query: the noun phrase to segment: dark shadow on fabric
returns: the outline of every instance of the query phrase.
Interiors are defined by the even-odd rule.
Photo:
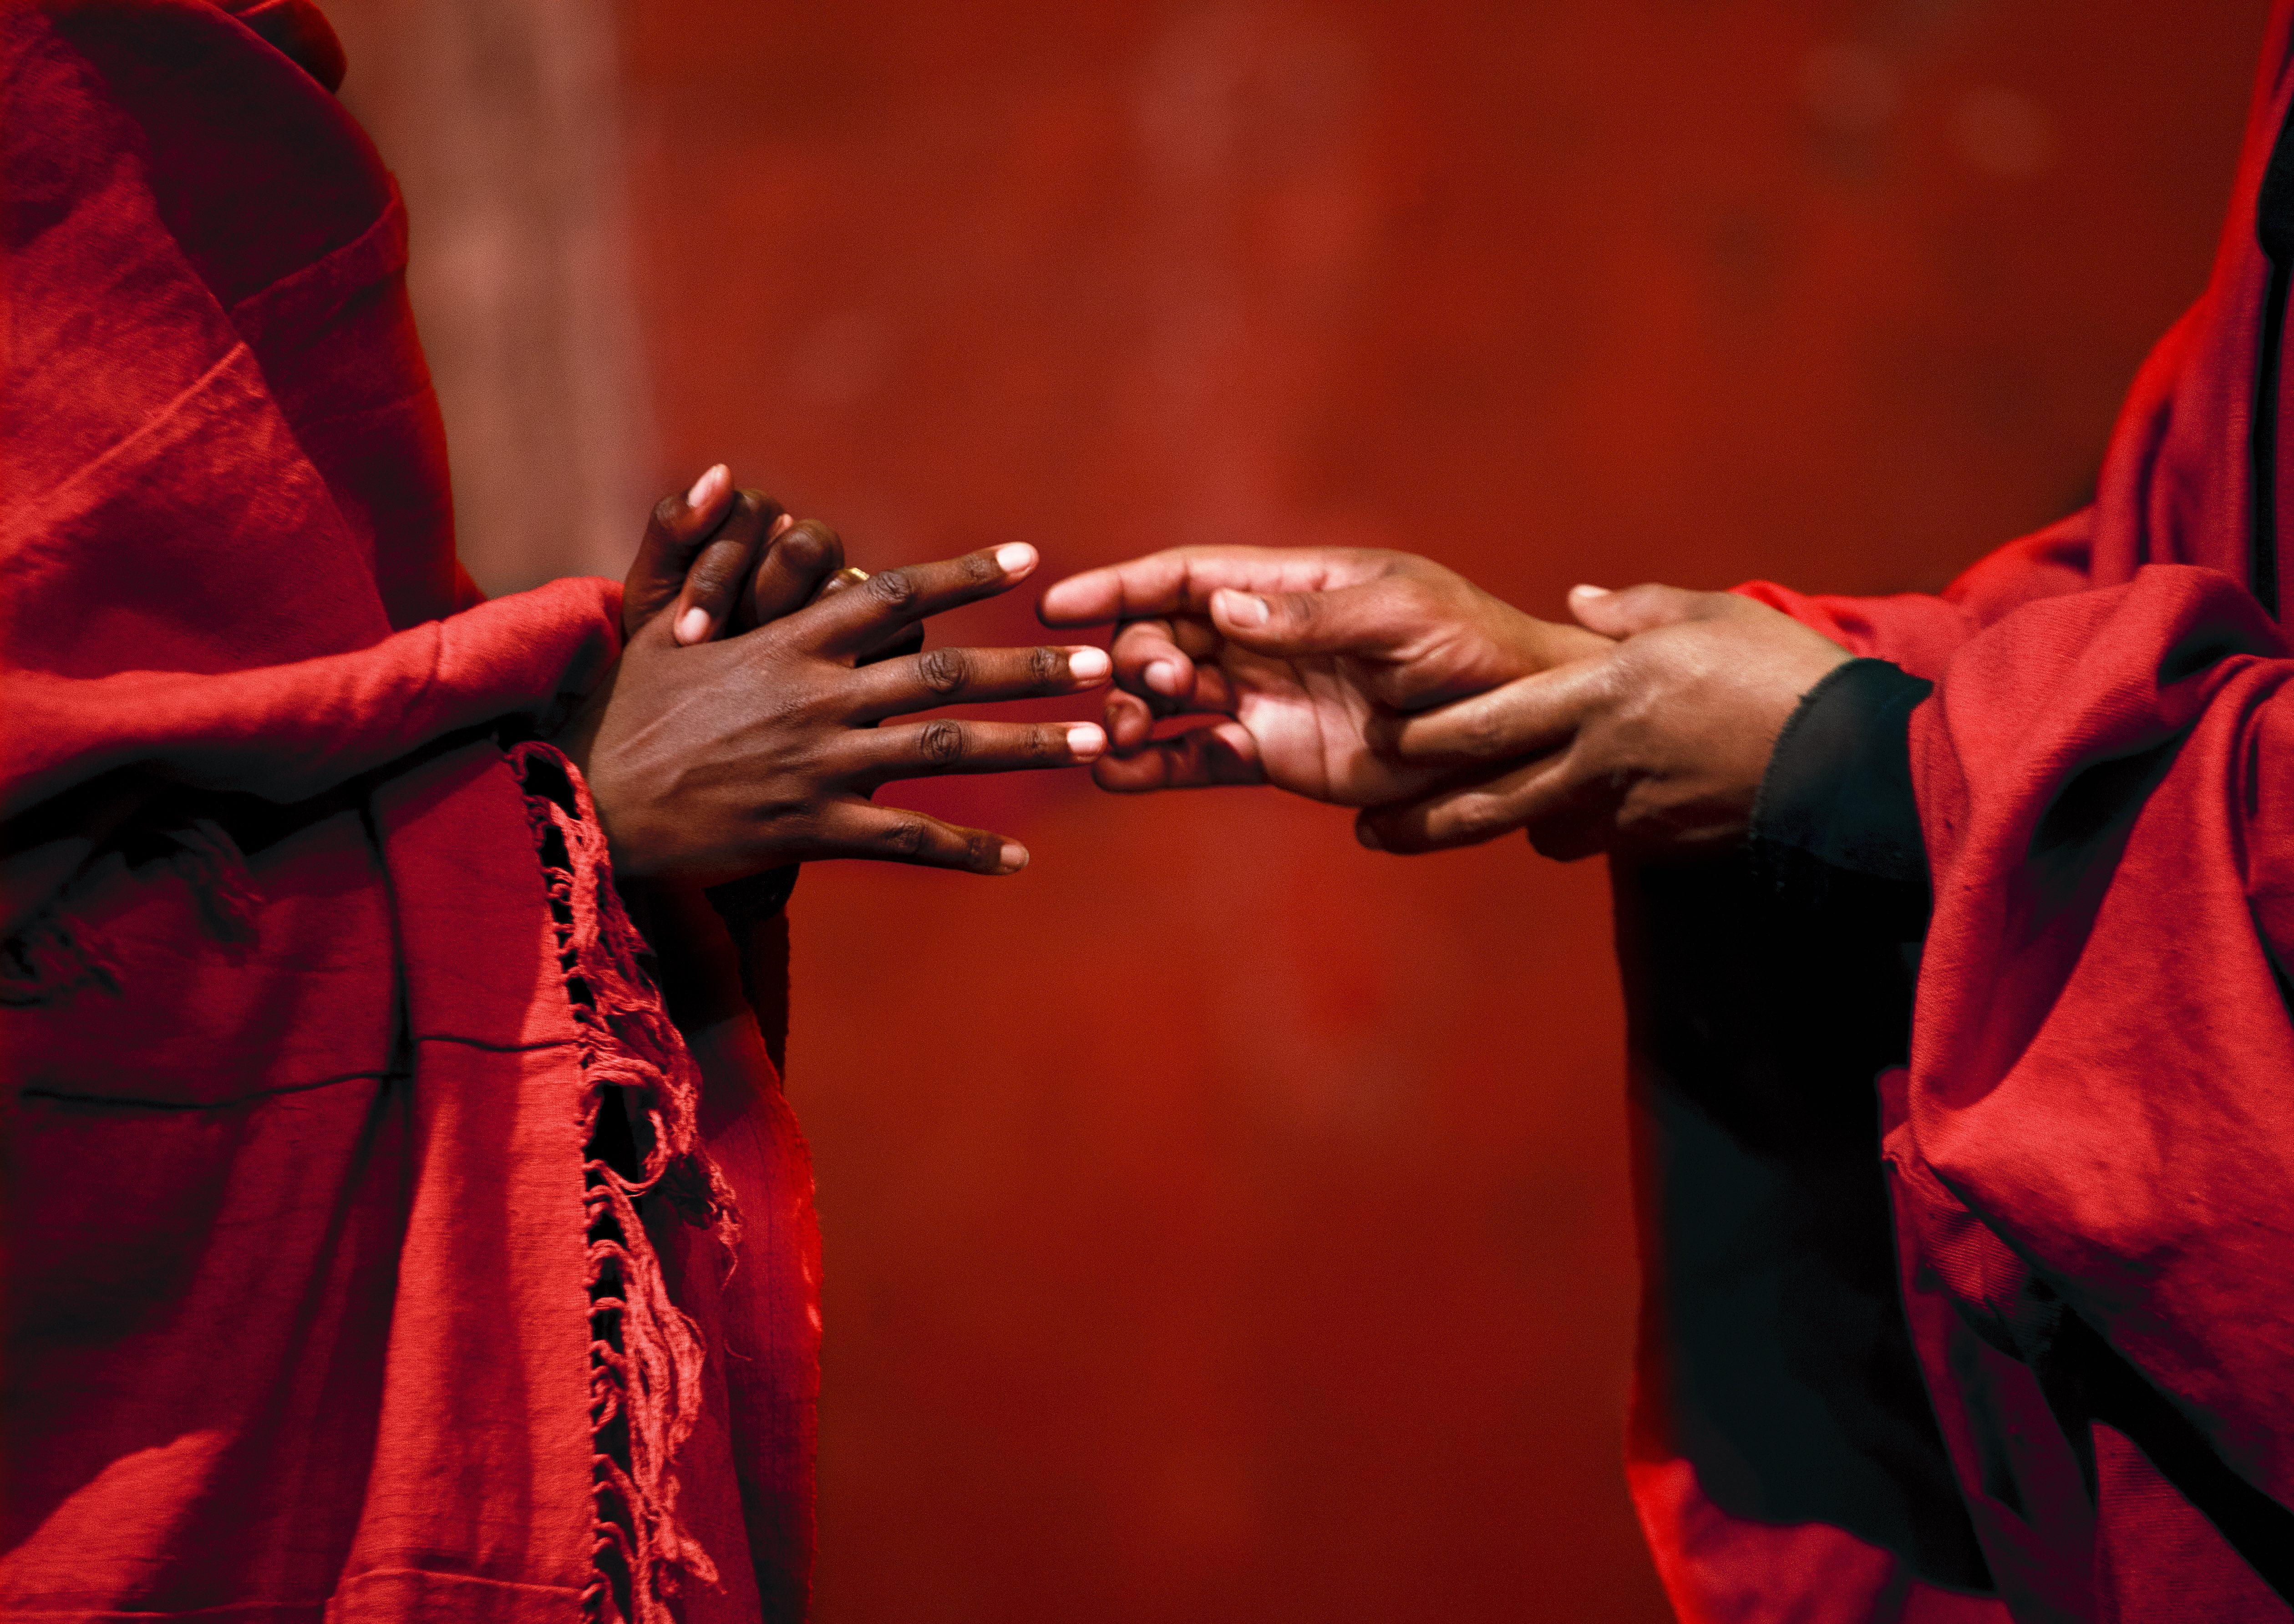
[[[2050,1360],[2089,1420],[2112,1426],[2136,1446],[2183,1498],[2207,1516],[2261,1579],[2281,1596],[2294,1602],[2294,1515],[2227,1466],[2196,1425],[2077,1315],[2066,1314]],[[2071,1431],[2087,1450],[2092,1488],[2092,1448],[2088,1428],[2083,1425]]]
[[[2035,826],[2024,873],[2021,935],[2027,941],[2072,919],[2092,921],[2110,887],[2140,808],[2168,772],[2184,739],[2180,735],[2142,751],[2097,762],[2078,771],[2066,783]]]
[[[1659,1383],[1681,1448],[1713,1503],[1735,1516],[1771,1523],[1826,1522],[1895,1553],[1920,1577],[1953,1587],[1989,1588],[1989,1578],[1951,1474],[1901,1314],[1890,1207],[1880,1162],[1875,1075],[1906,1055],[1914,974],[1906,943],[1783,913],[1745,862],[1616,873],[1617,936],[1626,988],[1644,1272],[1644,1324],[1664,1362],[1643,1376]]]

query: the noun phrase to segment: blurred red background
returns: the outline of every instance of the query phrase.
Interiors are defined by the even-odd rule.
[[[1618,4],[747,4],[704,0],[334,0],[353,63],[347,89],[404,179],[415,220],[416,288],[454,437],[465,556],[494,589],[622,564],[647,499],[714,460],[841,527],[853,559],[874,566],[1025,538],[1055,573],[1175,541],[1367,538],[1428,553],[1540,613],[1576,580],[1721,585],[1755,575],[1854,593],[1938,586],[1983,549],[2075,506],[2142,352],[2201,285],[2226,193],[2264,0],[2141,6],[2126,0],[1623,0]],[[819,1617],[838,1620],[1657,1619],[1665,1612],[1633,1525],[1617,1458],[1634,1276],[1622,1129],[1620,1019],[1599,868],[1545,865],[1517,842],[1420,861],[1358,850],[1342,813],[1241,792],[1119,802],[1075,775],[909,787],[893,797],[1023,838],[1034,865],[1000,883],[861,865],[816,867],[798,889],[789,1086],[815,1147],[828,1255]],[[1033,640],[1032,591],[951,618],[937,638]]]

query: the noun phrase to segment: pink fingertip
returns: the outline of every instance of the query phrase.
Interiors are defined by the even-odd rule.
[[[1111,670],[1111,662],[1107,651],[1093,646],[1086,646],[1071,649],[1069,657],[1070,677],[1077,681],[1096,681],[1106,678]]]
[[[1166,695],[1176,695],[1181,686],[1181,676],[1176,664],[1167,661],[1156,661],[1148,665],[1144,672],[1144,681],[1149,687]]]
[[[1009,543],[997,548],[994,555],[997,565],[1008,575],[1017,575],[1032,568],[1037,560],[1037,554],[1034,547],[1022,543]]]
[[[1066,740],[1071,754],[1078,760],[1089,760],[1102,754],[1107,747],[1107,736],[1099,726],[1089,724],[1076,724],[1067,728]]]
[[[1029,860],[1029,854],[1025,848],[1016,842],[1006,841],[1003,844],[999,856],[1000,872],[1007,874],[1018,872],[1025,867]]]
[[[679,619],[674,629],[676,640],[682,645],[692,646],[706,640],[711,629],[711,617],[705,609],[696,606],[687,610]]]
[[[705,470],[696,480],[687,494],[688,510],[698,513],[712,508],[722,496],[729,484],[729,470],[726,464],[719,463]]]

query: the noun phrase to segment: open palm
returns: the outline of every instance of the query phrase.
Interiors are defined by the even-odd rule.
[[[1423,793],[1438,777],[1431,769],[1401,767],[1379,759],[1365,734],[1381,707],[1371,695],[1376,674],[1353,657],[1328,654],[1282,656],[1257,654],[1221,637],[1208,618],[1174,617],[1154,628],[1192,653],[1191,687],[1181,696],[1110,691],[1106,717],[1114,753],[1095,765],[1094,778],[1104,788],[1122,793],[1216,784],[1269,784],[1314,800],[1352,807],[1380,805]],[[1155,738],[1151,731],[1158,717],[1210,717],[1217,720]],[[1127,627],[1118,646],[1142,634]]]
[[[1094,766],[1102,788],[1128,792],[1202,785],[1268,783],[1315,800],[1359,808],[1416,797],[1439,780],[1436,770],[1384,760],[1374,747],[1379,717],[1450,702],[1607,646],[1589,631],[1533,620],[1430,561],[1404,553],[1361,548],[1178,548],[1071,578],[1047,592],[1041,613],[1054,626],[1117,619],[1113,652],[1118,688],[1108,698],[1109,754]],[[1158,719],[1211,717],[1209,724],[1156,739]]]

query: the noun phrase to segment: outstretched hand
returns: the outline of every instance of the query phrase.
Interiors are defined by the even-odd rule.
[[[1468,779],[1362,814],[1356,829],[1364,844],[1394,852],[1421,852],[1483,841],[1522,827],[1541,853],[1566,860],[1607,849],[1639,856],[1683,855],[1732,844],[1743,837],[1777,737],[1802,695],[1851,654],[1786,614],[1740,595],[1648,585],[1613,593],[1582,586],[1571,593],[1571,609],[1588,629],[1616,641],[1583,659],[1382,727],[1378,743],[1401,767]]]
[[[1316,800],[1361,808],[1423,794],[1453,772],[1379,755],[1370,747],[1369,731],[1383,711],[1411,711],[1473,694],[1605,648],[1607,640],[1584,629],[1534,620],[1432,562],[1406,553],[1365,548],[1196,547],[1173,549],[1067,578],[1045,592],[1038,614],[1053,627],[1119,621],[1112,648],[1117,688],[1106,703],[1109,751],[1093,767],[1101,787],[1121,792],[1216,784],[1270,784]],[[1159,739],[1151,735],[1159,717],[1216,718],[1209,725]]]
[[[933,564],[882,572],[841,591],[827,591],[842,554],[833,530],[792,519],[754,492],[734,491],[720,467],[658,508],[625,587],[624,616],[636,621],[621,659],[557,740],[588,780],[621,875],[718,883],[798,861],[834,857],[874,857],[996,874],[1017,872],[1028,857],[1018,842],[871,801],[875,788],[904,777],[1080,765],[1104,749],[1103,730],[1091,724],[1010,724],[946,719],[880,727],[886,720],[948,705],[1083,693],[1107,680],[1108,655],[1092,647],[913,649],[925,617],[1010,589],[1037,567],[1036,550],[1019,543]]]

